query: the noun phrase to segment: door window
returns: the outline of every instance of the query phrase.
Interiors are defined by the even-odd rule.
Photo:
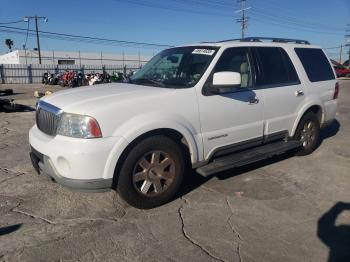
[[[276,85],[284,84],[298,83],[299,81],[297,74],[293,65],[289,57],[286,52],[282,48],[272,47],[259,47],[255,48],[258,59],[260,63],[259,72],[257,79],[257,86]]]
[[[251,64],[249,58],[249,52],[248,48],[229,48],[224,51],[216,65],[214,69],[213,73],[226,71],[237,72],[241,74],[241,88],[247,88],[252,87],[253,83]]]

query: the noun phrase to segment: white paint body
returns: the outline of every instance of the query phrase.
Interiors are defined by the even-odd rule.
[[[29,134],[30,144],[37,150],[51,159],[58,172],[65,177],[75,179],[108,179],[113,177],[117,161],[127,146],[138,137],[150,131],[163,128],[175,130],[183,135],[190,150],[192,166],[199,166],[209,159],[211,153],[217,149],[225,146],[285,130],[292,136],[301,117],[312,105],[321,106],[322,112],[321,124],[335,118],[337,100],[333,100],[334,89],[336,80],[311,83],[308,79],[302,65],[295,53],[294,48],[301,45],[281,43],[256,43],[226,42],[222,43],[204,44],[221,47],[199,82],[193,88],[174,89],[128,84],[109,84],[65,90],[43,98],[44,101],[60,108],[65,112],[93,116],[98,122],[102,131],[102,138],[94,139],[83,139],[66,137],[58,135],[52,137],[43,133],[34,125]],[[282,47],[289,55],[298,74],[301,84],[264,89],[258,89],[247,92],[242,92],[208,96],[202,95],[202,88],[210,73],[224,50],[228,48],[242,46],[275,46]],[[252,96],[258,98],[260,103],[250,104],[247,100]],[[304,92],[305,96],[295,96],[298,90]],[[315,46],[303,46],[306,48]]]

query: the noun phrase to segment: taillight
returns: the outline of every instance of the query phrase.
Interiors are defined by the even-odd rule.
[[[339,95],[339,83],[337,82],[335,86],[334,94],[333,99],[337,99]]]

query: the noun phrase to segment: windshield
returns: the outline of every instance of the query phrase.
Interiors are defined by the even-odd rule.
[[[218,48],[214,47],[196,46],[184,47],[168,49],[161,52],[152,58],[145,66],[129,78],[131,83],[164,87],[182,88],[192,87],[199,81],[215,54]]]

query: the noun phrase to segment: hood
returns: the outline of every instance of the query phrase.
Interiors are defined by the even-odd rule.
[[[121,83],[111,83],[109,84],[104,84],[89,86],[85,86],[56,92],[51,95],[43,97],[42,100],[59,108],[66,112],[84,114],[93,110],[93,108],[102,106],[110,103],[127,102],[127,100],[145,98],[151,96],[163,95],[169,92],[173,92],[174,89],[140,85]]]

